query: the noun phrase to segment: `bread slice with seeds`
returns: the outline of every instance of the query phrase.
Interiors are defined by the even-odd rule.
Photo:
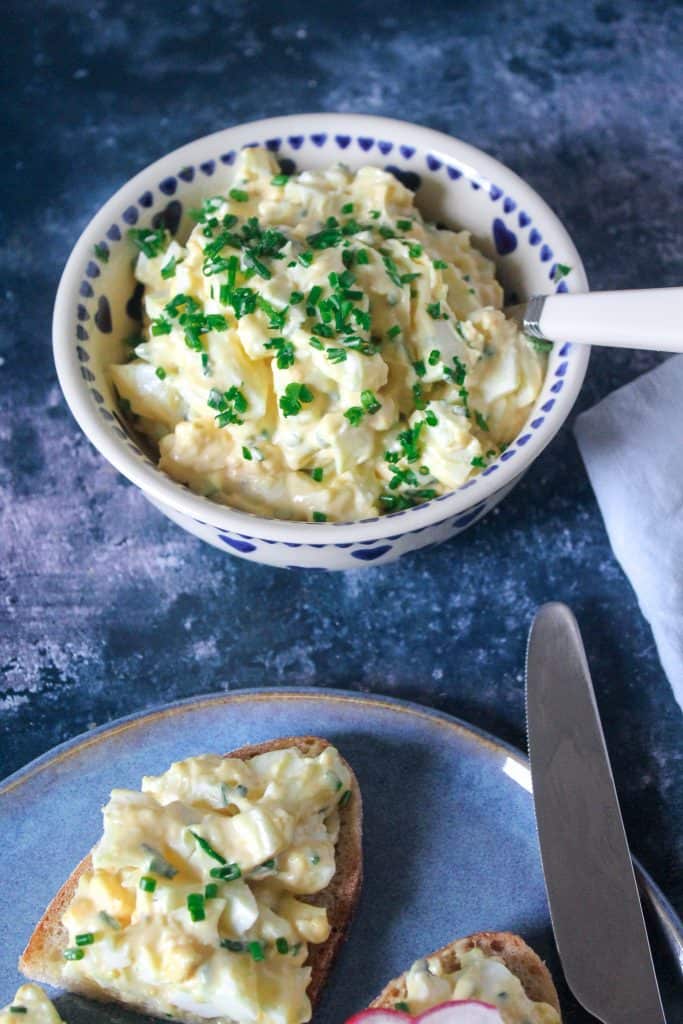
[[[480,932],[454,941],[426,957],[428,964],[437,967],[439,974],[452,974],[460,969],[462,956],[476,948],[482,952],[485,957],[497,959],[520,981],[528,999],[535,1003],[547,1004],[557,1012],[559,1021],[560,1007],[558,995],[548,968],[536,953],[517,935],[507,932]],[[404,1008],[407,1002],[406,972],[387,984],[379,996],[370,1004],[371,1008]]]

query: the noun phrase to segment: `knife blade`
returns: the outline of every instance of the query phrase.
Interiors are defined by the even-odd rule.
[[[568,607],[557,602],[541,606],[531,627],[528,644],[526,689],[528,746],[540,849],[553,929],[566,979],[577,1000],[604,1024],[666,1024],[613,777],[583,643],[576,620]]]

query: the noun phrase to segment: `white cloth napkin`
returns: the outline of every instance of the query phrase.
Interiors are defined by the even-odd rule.
[[[574,432],[602,513],[612,548],[634,589],[642,611],[651,626],[662,665],[672,685],[676,698],[683,709],[683,356],[676,356],[616,391],[577,418]]]

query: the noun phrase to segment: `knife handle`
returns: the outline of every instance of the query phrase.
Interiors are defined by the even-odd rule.
[[[574,342],[612,347],[636,348],[670,352],[683,352],[683,286],[659,289],[614,291],[573,294],[565,293],[546,296],[534,296],[528,301],[524,317],[524,332],[535,337],[560,342]]]

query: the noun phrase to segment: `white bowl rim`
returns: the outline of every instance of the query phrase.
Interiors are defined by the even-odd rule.
[[[567,230],[546,202],[516,173],[486,153],[456,137],[402,120],[364,114],[316,112],[286,115],[242,123],[195,139],[146,166],[113,194],[88,223],[73,248],[60,279],[53,314],[53,353],[60,386],[73,416],[93,445],[119,472],[155,501],[218,531],[278,542],[293,542],[322,545],[375,540],[419,531],[470,510],[520,477],[560,429],[569,414],[583,382],[591,346],[579,346],[553,409],[514,460],[498,463],[498,471],[484,481],[479,476],[476,500],[467,488],[456,490],[408,510],[409,520],[403,512],[347,523],[313,523],[264,517],[222,505],[196,494],[130,452],[124,442],[119,442],[106,423],[97,416],[75,359],[72,328],[74,302],[85,265],[94,245],[125,206],[134,200],[151,176],[156,181],[197,160],[196,148],[217,152],[223,141],[235,149],[252,141],[254,131],[261,138],[285,134],[295,122],[298,134],[312,134],[318,129],[330,134],[346,132],[358,136],[364,129],[376,135],[399,132],[424,153],[442,154],[470,168],[472,173],[503,184],[521,198],[534,223],[544,221],[562,240],[562,262],[569,262],[573,271],[573,291],[589,290],[582,260]]]

